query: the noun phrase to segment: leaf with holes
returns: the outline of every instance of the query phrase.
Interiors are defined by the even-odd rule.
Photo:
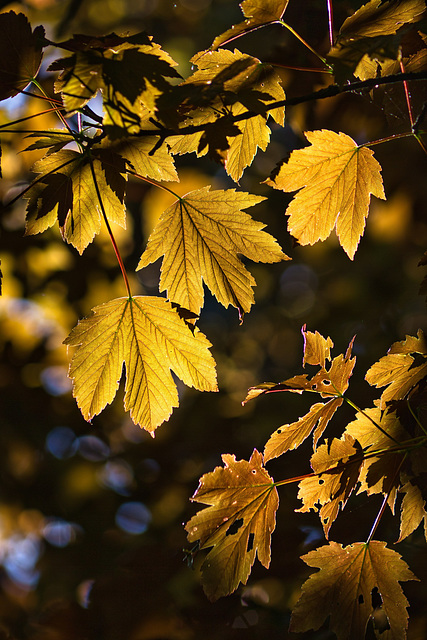
[[[341,354],[333,359],[328,369],[324,365],[311,379],[306,374],[295,376],[280,384],[283,390],[301,393],[306,391],[319,393],[322,398],[331,398],[325,402],[313,404],[308,413],[293,423],[284,425],[271,435],[265,447],[264,455],[265,461],[279,456],[291,449],[297,448],[314,430],[313,441],[315,447],[324,430],[336,411],[343,404],[343,395],[347,388],[355,363],[355,358],[351,358],[352,340],[345,354]],[[329,357],[329,350],[332,343],[329,338],[325,340],[320,334],[307,332],[305,338],[304,362],[311,363],[316,361],[325,362]],[[261,391],[267,393],[275,389]]]
[[[137,296],[130,298],[114,299],[93,309],[92,315],[80,321],[67,338],[65,344],[76,349],[71,362],[69,374],[74,384],[73,393],[85,419],[89,420],[102,411],[107,404],[112,402],[116,394],[122,374],[123,363],[126,367],[125,410],[129,410],[133,421],[151,433],[164,421],[169,419],[174,407],[178,407],[178,395],[176,385],[171,374],[171,370],[187,385],[202,390],[217,391],[215,363],[209,351],[211,345],[203,334],[196,328],[193,333],[169,302],[161,298]]]
[[[200,511],[186,524],[189,542],[199,541],[199,549],[211,548],[201,567],[203,588],[210,599],[215,600],[234,591],[240,583],[246,583],[256,556],[267,569],[270,562],[271,535],[275,527],[275,514],[279,504],[277,490],[272,479],[262,465],[262,455],[255,449],[249,461],[243,460],[236,461],[235,456],[227,454],[222,456],[224,467],[216,467],[214,471],[203,475],[193,500],[210,506]]]
[[[238,252],[257,262],[277,262],[287,258],[273,237],[261,229],[266,225],[255,221],[241,210],[262,201],[262,197],[235,191],[235,189],[211,191],[209,186],[192,192],[178,200],[164,212],[151,235],[137,268],[142,268],[164,256],[160,282],[160,291],[167,290],[168,299],[197,314],[204,304],[203,281],[225,308],[230,304],[238,308],[240,313],[248,312],[254,301],[252,289],[256,282],[238,257]]]
[[[265,181],[271,186],[286,192],[300,190],[287,209],[289,231],[301,245],[310,245],[328,238],[335,227],[340,244],[349,257],[353,258],[364,230],[366,218],[368,214],[371,194],[381,199],[385,199],[381,175],[381,168],[370,149],[358,146],[354,140],[345,134],[324,130],[304,133],[311,145],[307,147],[293,151],[287,163],[283,164],[274,179]]]
[[[330,628],[336,635],[338,640],[360,640],[365,637],[366,627],[373,613],[372,596],[377,591],[381,599],[381,608],[387,619],[384,629],[389,629],[387,637],[397,640],[405,640],[408,621],[407,609],[408,604],[399,582],[417,579],[397,552],[387,548],[385,542],[373,541],[366,543],[356,543],[343,547],[339,544],[331,541],[329,545],[318,548],[301,557],[309,566],[321,569],[304,583],[301,596],[293,610],[290,626],[291,632],[304,632],[312,629],[317,630],[330,614]]]

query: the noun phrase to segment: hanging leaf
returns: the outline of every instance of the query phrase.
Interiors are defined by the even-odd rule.
[[[145,137],[128,136],[115,141],[110,141],[109,145],[113,150],[127,161],[133,171],[143,177],[147,177],[157,181],[179,181],[175,167],[173,158],[165,142],[158,147],[159,137],[154,135]]]
[[[401,520],[399,542],[406,538],[417,529],[419,525],[423,522],[424,526],[425,539],[427,540],[427,513],[425,509],[425,499],[422,492],[419,487],[411,482],[407,482],[402,488],[401,490],[404,494],[401,507]]]
[[[368,370],[365,378],[370,385],[378,387],[388,386],[381,395],[381,409],[385,409],[390,401],[405,398],[411,389],[427,376],[427,344],[423,332],[419,329],[417,337],[409,336],[403,341],[394,343],[389,350],[387,355],[383,357]]]
[[[178,406],[178,392],[171,374],[171,370],[187,385],[202,390],[217,391],[215,363],[209,351],[211,345],[203,334],[196,328],[193,333],[168,302],[162,298],[137,296],[130,298],[119,298],[94,308],[91,316],[80,321],[64,342],[68,346],[77,347],[71,362],[69,374],[74,384],[73,393],[85,419],[90,420],[112,402],[116,394],[122,374],[123,363],[126,367],[125,410],[129,410],[133,421],[151,433],[171,415],[173,408]]]
[[[373,614],[372,597],[373,591],[377,589],[382,600],[381,608],[387,619],[388,624],[385,628],[390,630],[385,637],[395,640],[405,640],[408,621],[407,607],[408,603],[399,584],[400,581],[417,580],[399,554],[388,548],[384,542],[355,543],[346,547],[332,541],[327,545],[310,552],[301,558],[310,566],[320,569],[303,584],[301,596],[293,610],[290,626],[291,632],[304,632],[312,629],[317,630],[330,614],[330,628],[336,635],[338,640],[360,640],[365,637],[366,627]]]
[[[281,384],[284,391],[299,392],[307,391],[319,393],[322,397],[331,399],[324,403],[317,403],[311,406],[309,412],[294,423],[283,425],[272,434],[265,447],[264,458],[266,462],[271,459],[279,456],[289,450],[299,447],[302,443],[313,431],[313,442],[315,447],[324,430],[336,411],[343,403],[343,394],[347,390],[349,378],[351,377],[355,362],[355,358],[351,358],[352,340],[345,355],[341,354],[332,360],[329,370],[323,367],[310,379],[306,374],[293,377]],[[329,356],[329,347],[333,345],[329,337],[326,341],[320,334],[306,333],[305,344],[308,359],[312,361],[318,360],[323,361]],[[322,351],[317,352],[313,350],[315,344]],[[271,392],[271,389],[263,392]]]
[[[372,0],[361,7],[351,16],[345,20],[326,59],[333,65],[336,80],[342,83],[350,79],[364,56],[383,60],[389,58],[396,60],[400,57],[402,38],[406,31],[402,26],[418,22],[422,18],[426,8],[425,0],[390,0],[383,2],[379,0]]]
[[[199,549],[212,548],[207,555],[201,567],[203,588],[211,601],[235,591],[240,582],[246,583],[256,556],[264,567],[268,568],[270,560],[271,535],[275,527],[275,514],[279,503],[277,490],[272,479],[262,465],[262,455],[255,449],[249,461],[244,460],[236,461],[234,455],[226,454],[222,456],[224,467],[216,467],[214,471],[203,475],[198,488],[192,499],[211,506],[200,511],[186,524],[189,542],[199,541]]]
[[[16,14],[13,10],[6,13],[0,13],[0,31],[2,35],[0,39],[0,101],[15,96],[21,91],[36,77],[41,64],[43,47],[49,44],[45,38],[43,26],[37,26],[33,32],[26,16],[22,13]]]
[[[248,31],[250,31],[254,28],[279,21],[282,17],[287,7],[289,0],[243,0],[240,7],[246,20],[232,27],[221,35],[216,37],[212,45],[212,49],[216,49],[222,44],[231,40]]]
[[[282,166],[274,180],[267,180],[267,184],[287,192],[301,189],[288,207],[286,212],[289,217],[288,230],[302,245],[313,244],[320,240],[325,240],[335,227],[341,246],[352,260],[364,230],[371,194],[381,199],[385,198],[380,171],[381,167],[375,159],[371,150],[365,147],[359,147],[348,135],[325,130],[304,133],[312,146],[293,151],[288,162]]]
[[[54,224],[57,218],[65,239],[75,247],[81,254],[94,237],[100,231],[102,206],[108,219],[124,227],[126,211],[124,201],[124,187],[126,180],[124,163],[120,158],[109,153],[99,145],[94,145],[90,155],[65,149],[56,153],[48,154],[34,165],[33,172],[41,174],[25,196],[29,198],[27,209],[26,234],[34,234],[42,232]]]
[[[307,512],[311,509],[317,510],[327,539],[331,526],[338,514],[340,506],[344,508],[359,478],[359,471],[363,460],[361,447],[355,439],[345,433],[341,439],[334,438],[331,443],[320,445],[311,458],[311,466],[316,476],[304,478],[299,484],[298,498],[303,501],[303,506],[297,512]]]
[[[190,91],[186,99],[194,102],[194,109],[189,111],[187,120],[183,121],[182,125],[204,126],[204,131],[171,139],[171,152],[180,154],[196,152],[200,157],[208,152],[215,160],[223,162],[227,172],[234,181],[238,182],[245,168],[250,165],[259,148],[266,150],[270,139],[270,129],[265,122],[269,113],[278,124],[283,126],[284,118],[284,107],[275,108],[267,112],[266,107],[269,102],[284,100],[285,96],[280,77],[270,65],[266,65],[256,58],[244,54],[237,50],[231,51],[221,49],[217,51],[200,52],[190,60],[198,69],[181,85],[180,89]],[[249,111],[254,114],[249,118],[240,121],[235,118]],[[209,128],[214,127],[216,138],[205,139]],[[215,159],[214,150],[220,152]]]
[[[262,230],[265,225],[255,221],[241,210],[261,202],[264,198],[231,189],[211,191],[209,186],[189,193],[178,200],[164,212],[149,239],[147,247],[136,269],[142,268],[164,256],[160,282],[160,291],[166,290],[169,299],[197,314],[204,304],[203,281],[224,307],[232,305],[239,309],[240,313],[249,311],[254,300],[252,288],[256,282],[238,258],[238,252],[257,262],[276,262],[288,258],[282,251],[272,236]]]
[[[405,431],[395,413],[383,413],[379,407],[365,409],[365,411],[356,413],[356,419],[348,424],[345,432],[355,438],[360,444],[367,456],[362,465],[360,477],[360,491],[365,491],[369,495],[381,493],[388,498],[388,504],[393,512],[397,493],[400,483],[400,473],[405,467],[401,467],[406,458],[404,447],[399,447],[399,443],[410,442],[410,435]],[[373,454],[378,450],[378,456]]]

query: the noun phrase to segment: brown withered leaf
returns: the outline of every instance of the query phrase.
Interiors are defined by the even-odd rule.
[[[224,467],[216,467],[214,471],[201,476],[199,487],[191,499],[210,506],[198,512],[187,524],[188,540],[192,543],[199,541],[199,549],[211,548],[201,567],[203,588],[210,599],[215,600],[230,593],[236,589],[240,582],[246,583],[256,556],[267,569],[270,562],[271,535],[275,527],[275,514],[279,503],[277,490],[272,479],[262,465],[262,454],[255,449],[249,461],[236,459],[234,455],[226,454],[222,456]]]
[[[291,631],[301,633],[312,629],[317,630],[330,614],[330,628],[336,635],[338,640],[360,640],[364,638],[368,622],[373,613],[372,592],[377,589],[382,601],[381,607],[388,621],[388,630],[383,636],[395,640],[405,640],[408,621],[407,607],[408,603],[398,582],[417,579],[398,553],[386,547],[386,542],[374,541],[367,543],[355,543],[344,547],[332,541],[327,545],[310,552],[301,558],[310,566],[320,569],[303,584],[301,596],[293,610],[290,626]]]

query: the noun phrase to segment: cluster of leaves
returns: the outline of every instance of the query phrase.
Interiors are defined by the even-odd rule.
[[[425,0],[371,0],[343,22],[338,34],[334,35],[329,1],[330,47],[320,70],[335,83],[308,96],[288,100],[276,67],[226,45],[255,30],[277,24],[289,30],[314,52],[283,19],[289,0],[244,0],[241,5],[245,20],[216,38],[210,48],[192,57],[193,72],[185,80],[177,73],[175,60],[146,34],[94,36],[77,35],[59,44],[46,38],[43,27],[32,29],[25,15],[11,11],[0,15],[0,100],[24,93],[45,102],[62,123],[59,129],[31,132],[29,150],[45,153],[33,166],[35,177],[22,194],[27,200],[26,234],[37,234],[58,223],[63,239],[82,254],[105,224],[122,273],[126,295],[98,306],[72,330],[64,343],[74,348],[70,369],[77,404],[88,421],[114,400],[125,365],[126,376],[124,404],[134,422],[152,434],[179,403],[173,373],[189,386],[204,391],[217,391],[215,362],[210,352],[211,344],[195,324],[204,306],[204,284],[224,307],[235,306],[241,319],[253,307],[255,281],[240,256],[255,262],[274,263],[289,259],[274,238],[245,211],[265,198],[235,189],[211,190],[209,185],[179,197],[165,182],[179,182],[174,157],[186,154],[206,155],[220,163],[236,184],[259,150],[266,151],[272,133],[268,121],[283,127],[286,106],[351,91],[372,90],[385,83],[405,83],[410,78],[426,78]],[[384,493],[384,504],[394,508],[397,492],[403,492],[400,540],[408,536],[424,519],[423,455],[425,440],[422,411],[427,352],[422,334],[393,345],[388,355],[366,373],[370,385],[387,387],[376,406],[360,411],[339,439],[319,444],[326,426],[342,403],[355,362],[350,351],[330,360],[331,340],[305,331],[304,364],[321,367],[313,377],[302,374],[279,384],[267,383],[251,390],[246,400],[271,391],[316,392],[323,399],[295,423],[282,426],[268,441],[263,455],[255,450],[249,462],[224,455],[224,467],[203,476],[194,500],[210,505],[187,524],[189,539],[201,548],[212,548],[203,564],[203,583],[210,599],[225,595],[247,581],[256,555],[268,567],[278,499],[277,486],[295,479],[273,483],[263,464],[297,447],[313,432],[312,472],[298,482],[303,511],[318,509],[325,535],[356,486],[369,494]],[[343,132],[321,130],[304,132],[308,146],[295,150],[264,183],[282,192],[298,192],[287,209],[288,230],[298,244],[309,245],[325,240],[335,231],[343,250],[353,260],[364,230],[372,196],[385,199],[380,166],[370,146],[387,140],[357,142]],[[304,587],[290,626],[297,631],[319,627],[327,613],[339,638],[362,637],[371,612],[371,593],[377,588],[392,636],[404,638],[407,623],[406,602],[397,581],[414,578],[398,555],[372,538],[376,524],[366,542],[343,548],[334,541],[305,557],[307,564],[321,569]],[[167,297],[133,295],[111,225],[126,226],[126,196],[130,177],[160,187],[177,198],[160,217],[139,260],[137,270],[162,259],[159,288]],[[56,97],[48,96],[37,78],[45,49],[54,47],[67,53],[49,64],[47,71],[57,74],[54,86]],[[407,91],[411,130],[400,136],[412,136],[426,152],[421,128],[426,108],[415,118]],[[1,128],[8,133],[20,133],[17,119]],[[102,114],[95,112],[94,97],[102,99]],[[344,602],[335,598],[339,591],[347,594]],[[330,573],[331,562],[343,569]],[[409,53],[403,44],[412,37]],[[31,82],[37,93],[26,90]]]
[[[369,621],[373,617],[379,631],[389,630],[392,638],[404,638],[408,618],[406,608],[408,604],[398,581],[417,580],[398,553],[388,548],[385,542],[372,540],[378,523],[387,503],[393,513],[398,492],[405,494],[401,505],[399,542],[407,537],[423,522],[427,539],[427,523],[425,478],[427,433],[424,420],[427,373],[427,343],[422,332],[392,345],[388,353],[368,370],[365,378],[371,386],[386,388],[372,408],[358,409],[355,419],[346,426],[340,438],[335,437],[318,446],[318,442],[332,417],[345,400],[354,406],[345,396],[355,363],[351,342],[345,354],[331,358],[332,340],[303,329],[304,351],[303,364],[318,367],[314,375],[301,374],[279,383],[265,383],[250,389],[245,402],[272,392],[317,393],[322,401],[312,405],[308,413],[295,422],[281,426],[267,441],[263,454],[255,449],[249,461],[236,459],[231,455],[223,455],[224,466],[202,476],[193,500],[210,506],[198,512],[186,525],[189,541],[198,543],[200,549],[210,549],[201,567],[204,589],[209,598],[214,600],[235,590],[241,582],[246,583],[256,556],[266,568],[270,563],[270,541],[279,504],[277,487],[298,481],[298,497],[303,502],[299,512],[317,511],[327,540],[333,523],[355,489],[368,495],[383,494],[384,500],[379,515],[365,542],[355,542],[345,547],[333,541],[301,557],[309,566],[321,569],[307,580],[292,615],[290,629],[297,632],[318,629],[329,614],[331,628],[339,638],[363,638]],[[299,446],[313,433],[313,454],[310,461],[312,472],[302,476],[274,482],[263,465]],[[376,606],[372,604],[374,592],[380,598]]]

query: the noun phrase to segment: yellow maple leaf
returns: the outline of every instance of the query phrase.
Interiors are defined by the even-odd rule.
[[[224,104],[226,104],[230,118],[229,126],[233,125],[230,134],[224,128],[227,121],[220,121],[226,139],[219,138],[216,144],[220,149],[226,171],[234,181],[238,182],[245,168],[250,165],[259,148],[265,151],[270,139],[270,129],[266,123],[268,113],[279,124],[283,126],[284,118],[284,107],[275,108],[268,112],[264,109],[269,102],[284,100],[285,95],[279,74],[269,65],[264,64],[258,59],[243,53],[236,49],[232,51],[221,49],[217,51],[205,51],[199,53],[190,60],[197,69],[181,86],[197,88],[208,100],[208,105],[203,104],[189,113],[188,119],[182,125],[208,125],[212,127],[218,122],[218,113],[224,113]],[[170,141],[173,154],[181,154],[195,152],[200,156],[212,151],[207,144],[200,145],[207,130],[184,136],[174,137]],[[249,111],[253,112],[251,117],[240,121],[233,119]],[[210,143],[215,146],[215,140]]]
[[[336,635],[339,640],[360,640],[365,637],[367,624],[373,614],[372,591],[377,588],[382,601],[382,610],[388,620],[383,630],[391,629],[387,637],[397,640],[405,640],[408,622],[407,601],[398,582],[417,579],[399,554],[386,547],[386,542],[374,541],[367,543],[355,543],[344,547],[332,541],[327,545],[310,552],[301,558],[310,566],[320,569],[303,584],[301,596],[293,610],[289,629],[294,632],[303,632],[320,627],[330,614],[330,628]]]
[[[287,192],[300,190],[288,207],[286,212],[289,217],[287,230],[303,245],[311,245],[320,240],[325,240],[335,227],[341,246],[352,260],[364,230],[366,218],[368,214],[371,194],[381,199],[385,199],[381,175],[381,168],[370,149],[357,145],[355,141],[344,133],[337,133],[327,130],[321,130],[304,133],[311,145],[292,152],[288,162],[282,165],[277,176],[272,180],[267,180],[267,184]]]
[[[227,595],[236,589],[240,582],[246,583],[256,556],[267,569],[270,562],[271,535],[275,527],[275,515],[279,502],[277,490],[272,479],[262,465],[262,455],[255,449],[250,460],[236,460],[234,455],[226,454],[222,456],[224,467],[216,467],[214,471],[203,475],[198,488],[192,500],[211,506],[200,511],[186,524],[189,542],[199,541],[199,549],[211,548],[202,565],[202,583],[207,596],[212,600]]]
[[[136,297],[115,299],[94,308],[91,315],[79,322],[64,342],[68,346],[77,347],[71,362],[69,374],[74,383],[73,393],[85,419],[89,420],[103,410],[115,397],[122,374],[123,362],[126,366],[125,409],[129,411],[134,422],[150,432],[170,417],[173,408],[178,406],[178,392],[171,374],[171,369],[187,385],[201,390],[216,391],[215,363],[208,349],[211,345],[204,335],[196,328],[193,333],[168,302],[161,298],[137,296]]]
[[[232,189],[211,191],[209,186],[189,193],[178,200],[164,212],[149,239],[147,247],[140,260],[138,270],[164,256],[160,282],[160,291],[166,290],[169,299],[197,314],[204,304],[203,281],[225,308],[231,304],[243,312],[248,312],[254,300],[252,288],[256,283],[236,254],[240,253],[257,262],[276,262],[288,258],[271,235],[262,230],[265,225],[255,221],[241,209],[260,203],[264,198]]]
[[[290,0],[243,0],[240,7],[246,19],[242,22],[233,26],[221,35],[216,37],[211,47],[215,49],[224,43],[234,39],[240,35],[257,27],[279,21],[282,17]]]

